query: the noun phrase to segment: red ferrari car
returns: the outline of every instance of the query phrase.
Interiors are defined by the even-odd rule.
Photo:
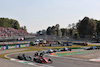
[[[54,62],[50,59],[47,60],[47,59],[41,56],[37,57],[35,57],[34,60],[35,62],[42,63],[51,63]]]

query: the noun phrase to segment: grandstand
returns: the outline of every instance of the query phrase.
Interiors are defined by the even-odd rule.
[[[17,40],[19,38],[23,38],[21,37],[25,38],[25,39],[34,37],[33,34],[31,34],[24,30],[18,29],[18,30],[13,28],[7,27],[9,28],[0,27],[0,40],[1,42],[4,41],[2,42],[6,41],[10,41]]]
[[[26,31],[24,30],[20,30],[22,29],[18,30],[13,28],[8,28],[10,27],[6,28],[0,27],[0,37],[5,37],[18,36],[32,36],[32,34],[30,34]]]

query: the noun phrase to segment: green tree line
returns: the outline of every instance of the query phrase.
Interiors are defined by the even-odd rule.
[[[92,19],[88,17],[85,17],[81,20],[80,20],[76,23],[69,24],[67,28],[67,25],[66,28],[60,28],[62,29],[58,28],[61,26],[59,24],[55,24],[57,25],[51,27],[49,26],[46,30],[46,34],[49,35],[53,35],[61,37],[63,36],[67,36],[75,38],[92,38],[93,36],[97,38],[100,36],[100,20],[97,20],[92,18]]]
[[[20,27],[20,25],[18,21],[13,19],[4,18],[0,18],[0,27],[8,28],[9,27],[16,29],[21,29],[26,30],[26,26]]]

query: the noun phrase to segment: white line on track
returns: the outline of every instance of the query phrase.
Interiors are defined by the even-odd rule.
[[[91,61],[100,62],[100,58],[96,58],[98,59],[91,59],[88,61]]]
[[[86,59],[80,59],[76,58],[68,57],[57,56],[51,55],[49,54],[48,56],[54,57],[65,58],[73,60],[79,60],[90,61]]]
[[[12,61],[19,62],[20,63],[27,64],[32,66],[41,67],[55,67],[53,66],[52,66],[44,64],[35,63],[26,61],[20,60],[13,58],[7,57],[9,56],[6,56],[10,54],[6,54],[5,56],[4,54],[4,57],[10,59]]]
[[[55,66],[51,66],[43,64],[34,63],[26,61],[22,61],[17,59],[12,58],[9,60],[15,61],[21,63],[30,65],[38,67],[53,67]]]

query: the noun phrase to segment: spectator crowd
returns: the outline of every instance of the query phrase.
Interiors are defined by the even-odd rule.
[[[0,37],[5,37],[18,36],[31,36],[33,35],[24,30],[19,29],[19,30],[13,28],[7,27],[9,28],[0,27]]]

